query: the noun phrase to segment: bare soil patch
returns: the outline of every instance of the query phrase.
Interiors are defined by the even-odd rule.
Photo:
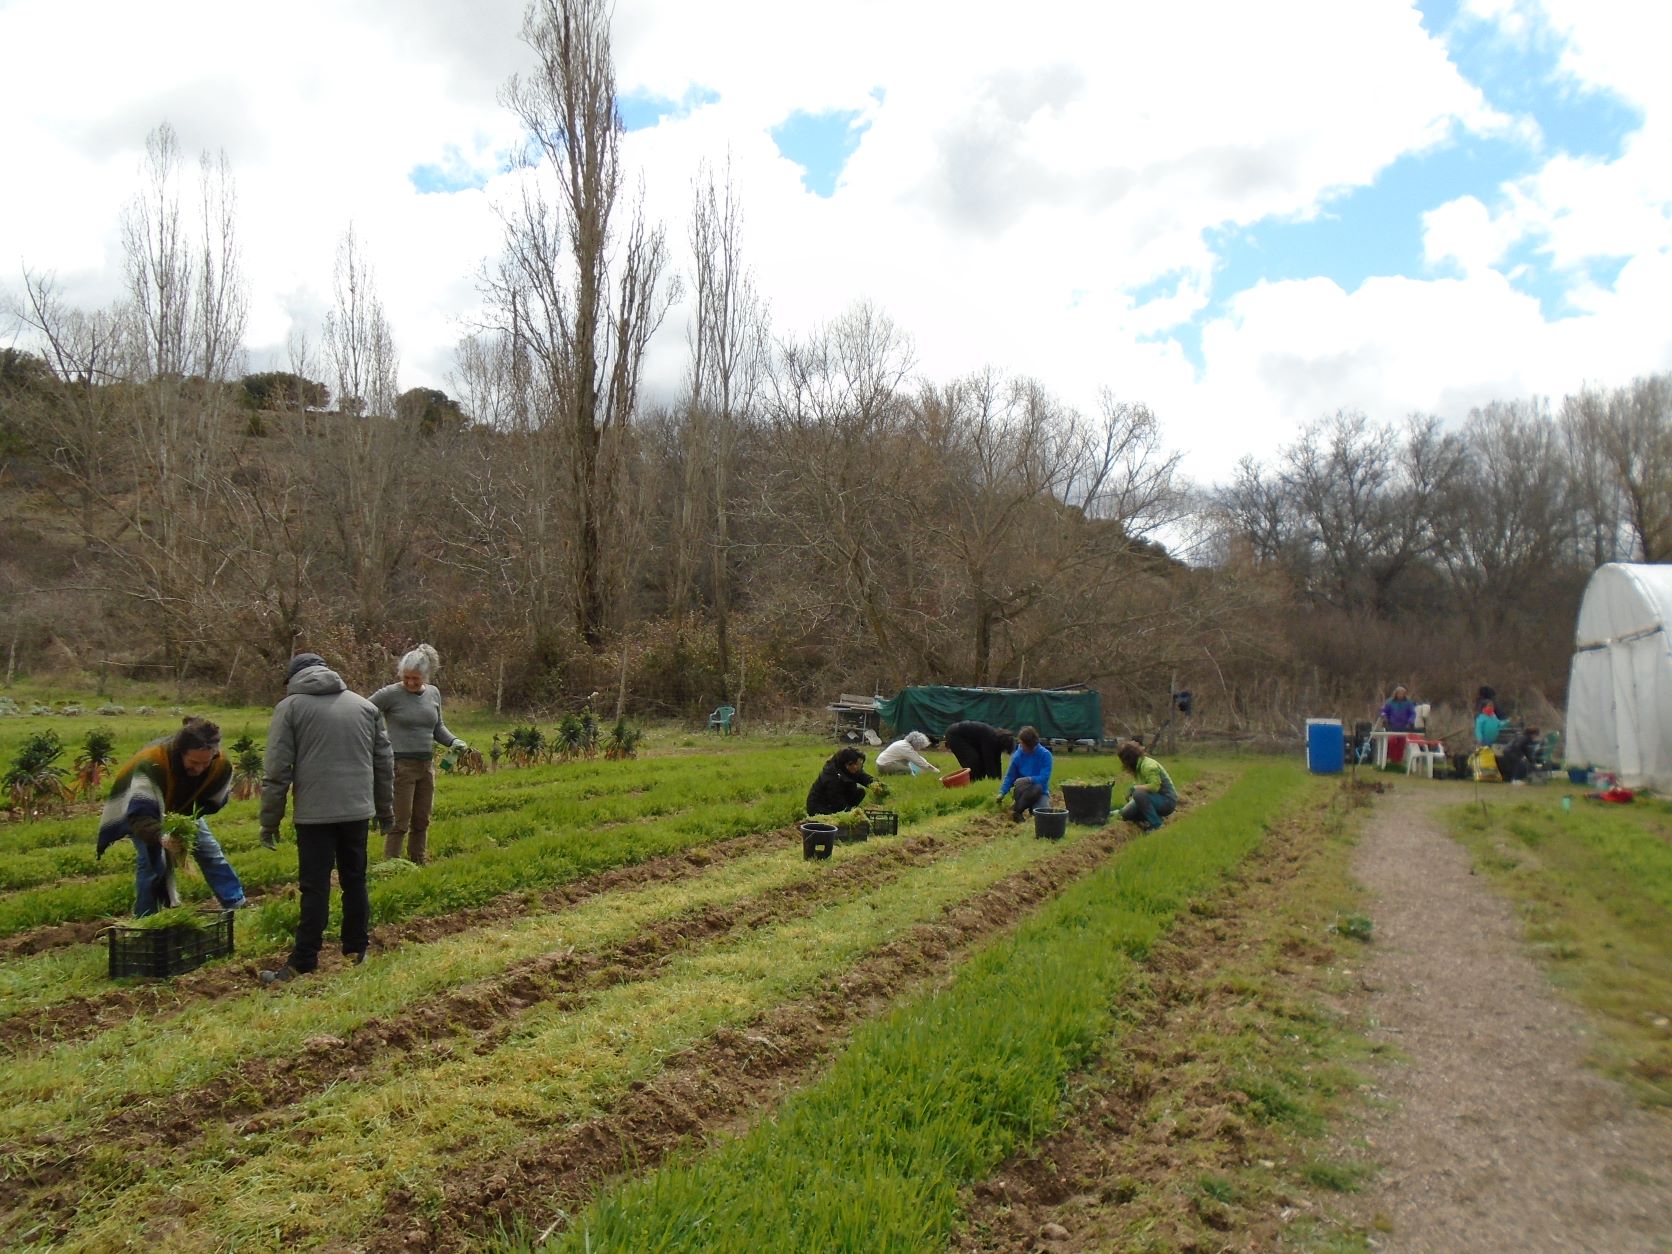
[[[1374,1244],[1388,1250],[1657,1251],[1672,1249],[1672,1119],[1636,1105],[1625,1088],[1584,1065],[1594,1027],[1555,993],[1525,950],[1514,911],[1473,874],[1468,853],[1443,831],[1443,805],[1468,800],[1468,794],[1408,784],[1379,802],[1355,862],[1355,872],[1372,894],[1376,937],[1364,1005],[1373,1038],[1393,1044],[1406,1061],[1377,1070],[1375,1087],[1387,1106],[1368,1115],[1361,1132],[1383,1174],[1350,1208],[1364,1223],[1381,1231]]]

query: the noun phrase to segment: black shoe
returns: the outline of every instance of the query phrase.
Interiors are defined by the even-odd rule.
[[[274,970],[263,971],[259,973],[260,982],[265,986],[288,982],[296,978],[300,973],[288,964]]]
[[[345,953],[344,957],[349,964],[357,966],[364,963],[366,956],[366,951],[351,951]]]

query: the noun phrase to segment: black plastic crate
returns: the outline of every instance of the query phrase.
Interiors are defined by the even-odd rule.
[[[167,978],[195,969],[213,958],[232,954],[234,950],[234,911],[227,910],[213,916],[205,916],[202,926],[182,925],[166,928],[112,927],[109,933],[109,973],[112,978],[139,976]]]
[[[868,821],[871,834],[875,836],[890,836],[897,835],[899,830],[899,818],[897,812],[885,809],[865,808],[864,813]]]
[[[837,843],[846,844],[862,842],[868,839],[872,833],[870,825],[866,820],[859,820],[837,825]]]

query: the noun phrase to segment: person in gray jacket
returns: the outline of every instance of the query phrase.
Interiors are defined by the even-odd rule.
[[[363,962],[369,939],[370,911],[366,874],[369,821],[375,816],[385,830],[393,822],[393,760],[382,716],[371,702],[348,690],[343,680],[315,653],[300,653],[288,663],[286,695],[276,706],[267,737],[260,815],[261,842],[276,849],[288,793],[294,793],[293,814],[297,835],[301,915],[292,952],[283,967],[260,973],[264,985],[285,982],[315,970],[328,918],[331,873],[337,871],[343,899],[341,949],[351,963]]]
[[[397,670],[398,682],[379,689],[369,698],[383,715],[394,755],[394,824],[384,833],[384,858],[401,856],[403,837],[407,839],[408,859],[419,866],[427,862],[427,836],[435,792],[434,743],[464,751],[468,746],[443,724],[441,694],[431,681],[440,661],[434,647],[424,642],[400,658]]]

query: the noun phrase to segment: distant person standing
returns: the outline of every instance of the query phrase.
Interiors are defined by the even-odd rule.
[[[431,682],[440,663],[434,647],[424,642],[400,658],[397,669],[398,682],[382,687],[369,698],[383,715],[394,758],[394,822],[384,834],[384,858],[400,857],[404,837],[407,841],[407,858],[417,865],[427,863],[427,837],[435,793],[433,744],[463,750],[469,747],[443,724],[440,690]]]
[[[1416,728],[1416,705],[1409,698],[1405,685],[1397,685],[1380,710],[1379,717],[1389,732],[1413,732]]]
[[[946,730],[944,741],[946,749],[951,752],[962,767],[969,769],[971,782],[987,779],[1000,779],[1003,774],[1002,756],[1014,750],[1016,741],[1013,733],[976,720],[967,720],[952,724]]]
[[[363,962],[369,941],[370,911],[366,874],[369,824],[374,815],[385,830],[393,823],[393,760],[382,716],[371,702],[349,691],[340,676],[316,653],[299,653],[287,667],[286,695],[276,706],[268,733],[260,815],[261,843],[276,849],[288,793],[294,793],[294,817],[297,835],[301,914],[292,951],[284,966],[260,974],[263,985],[285,982],[315,971],[328,917],[332,870],[336,871],[343,896],[341,950],[351,963]]]

